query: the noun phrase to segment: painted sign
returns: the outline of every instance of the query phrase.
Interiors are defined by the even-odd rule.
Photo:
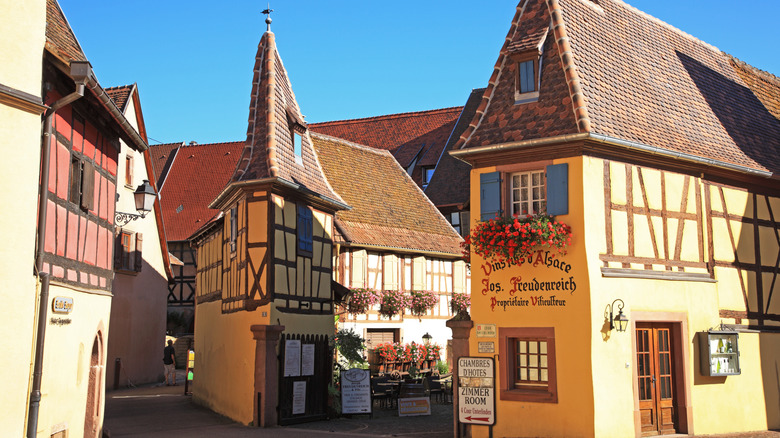
[[[495,353],[495,343],[491,341],[487,342],[478,342],[478,352],[481,353]]]
[[[484,262],[481,267],[485,276],[481,281],[483,286],[481,290],[482,295],[490,295],[490,308],[493,313],[498,310],[509,311],[519,308],[528,308],[543,307],[560,308],[565,307],[577,288],[575,277],[571,274],[572,266],[550,251],[539,250],[531,254],[518,265],[503,261],[499,262]],[[491,274],[515,266],[527,265],[537,269],[534,273],[543,268],[547,270],[545,277],[527,276],[520,275],[511,277],[508,283],[491,279]],[[551,272],[553,277],[548,277]]]
[[[497,337],[496,324],[476,324],[476,336],[486,338],[493,338]]]
[[[369,370],[353,368],[341,373],[341,387],[342,413],[347,414],[362,414],[371,413],[372,403],[370,385],[370,374]]]
[[[72,312],[74,303],[73,298],[67,297],[63,297],[59,296],[54,298],[52,304],[54,313],[63,314],[68,314]]]
[[[460,357],[458,361],[458,418],[460,423],[486,425],[495,425],[495,386],[494,359],[482,357]]]
[[[399,416],[410,416],[431,415],[430,397],[416,397],[414,398],[399,398],[398,400]]]

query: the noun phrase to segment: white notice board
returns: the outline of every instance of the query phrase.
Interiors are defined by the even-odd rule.
[[[364,414],[371,413],[372,406],[369,370],[353,368],[341,373],[341,383],[342,413],[347,414]]]
[[[297,376],[301,375],[301,340],[286,340],[285,345],[284,370],[284,377]]]
[[[297,381],[293,383],[293,398],[292,415],[305,414],[306,396],[306,381]]]
[[[458,361],[458,414],[460,423],[487,425],[495,425],[495,388],[494,359],[490,357],[460,357]]]

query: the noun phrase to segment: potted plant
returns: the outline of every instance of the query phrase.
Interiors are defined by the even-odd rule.
[[[347,312],[353,315],[367,313],[370,308],[380,300],[377,292],[371,289],[361,288],[352,288],[347,303]]]
[[[408,307],[409,299],[403,292],[396,290],[386,290],[381,293],[381,296],[379,312],[380,315],[389,319],[396,315],[403,314],[405,308]]]
[[[419,320],[424,315],[437,304],[439,300],[437,294],[431,291],[412,291],[410,294],[410,303],[409,308],[412,315],[417,316]]]
[[[571,245],[572,234],[569,226],[544,213],[536,216],[527,215],[524,219],[516,215],[512,217],[497,217],[477,224],[470,234],[464,240],[464,253],[472,251],[484,258],[519,265],[540,247],[547,246],[557,249],[559,253],[565,254],[567,246]]]

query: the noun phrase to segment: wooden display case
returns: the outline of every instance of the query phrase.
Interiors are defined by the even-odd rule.
[[[701,373],[705,376],[722,376],[737,375],[741,374],[739,358],[738,337],[738,333],[729,331],[714,331],[710,331],[700,333],[700,353]]]

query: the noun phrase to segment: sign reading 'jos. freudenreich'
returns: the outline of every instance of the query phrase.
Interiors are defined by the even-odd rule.
[[[482,357],[460,357],[458,361],[458,400],[459,422],[472,424],[491,425],[495,424],[495,392],[494,359]]]

